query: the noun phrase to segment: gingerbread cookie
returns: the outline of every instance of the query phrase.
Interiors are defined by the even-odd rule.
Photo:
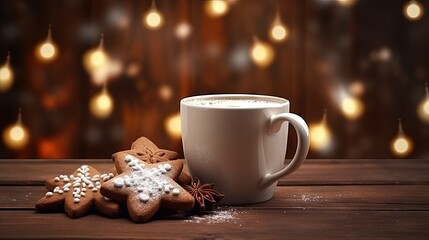
[[[53,212],[60,211],[64,209],[67,215],[72,218],[78,218],[83,216],[90,212],[93,208],[105,215],[112,217],[117,217],[120,212],[120,206],[116,203],[105,197],[100,194],[100,190],[101,184],[111,179],[115,175],[111,173],[102,174],[93,167],[87,165],[83,165],[70,175],[62,175],[46,180],[46,187],[48,191],[45,196],[36,203],[36,210],[39,212]]]
[[[170,150],[160,149],[151,141],[145,137],[141,137],[132,143],[131,150],[121,151],[113,154],[112,159],[116,162],[117,159],[124,159],[128,155],[130,155],[137,159],[138,159],[147,163],[157,163],[169,161],[177,159],[178,153]],[[190,184],[191,180],[190,175],[185,172],[182,172],[177,180],[181,184]],[[120,174],[121,169],[117,169]]]
[[[179,160],[173,161],[165,161],[153,164],[144,162],[134,156],[135,155],[126,154],[115,158],[115,163],[116,169],[122,173],[116,176],[112,180],[102,184],[100,190],[103,195],[117,201],[126,202],[129,214],[132,220],[139,223],[146,222],[161,208],[169,210],[189,210],[193,208],[194,204],[194,198],[175,181],[181,173],[183,166],[183,161]]]

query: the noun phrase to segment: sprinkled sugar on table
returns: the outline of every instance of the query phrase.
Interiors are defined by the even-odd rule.
[[[63,213],[40,214],[35,212],[35,203],[47,193],[44,184],[45,180],[58,174],[72,172],[81,165],[87,164],[93,166],[103,172],[108,172],[112,167],[111,160],[11,160],[2,159],[0,163],[0,239],[68,239],[72,238],[93,239],[125,239],[144,238],[148,239],[195,238],[261,238],[265,239],[330,238],[373,238],[406,239],[429,239],[429,160],[392,159],[342,160],[307,160],[299,170],[279,182],[274,198],[266,203],[234,207],[218,206],[211,214],[159,216],[144,224],[133,223],[127,216],[112,219],[94,213],[74,220]]]

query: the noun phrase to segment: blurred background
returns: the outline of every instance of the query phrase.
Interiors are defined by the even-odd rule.
[[[291,111],[301,115],[310,126],[311,140],[310,158],[429,158],[429,99],[427,83],[429,79],[429,0],[423,0],[218,0],[214,1],[184,0],[128,1],[98,0],[27,1],[21,0],[0,1],[0,158],[109,158],[113,152],[129,149],[132,142],[140,136],[147,136],[161,148],[176,150],[183,156],[180,134],[179,101],[186,96],[213,93],[253,93],[279,96],[291,100]],[[296,143],[295,132],[291,130],[287,158],[292,157]]]

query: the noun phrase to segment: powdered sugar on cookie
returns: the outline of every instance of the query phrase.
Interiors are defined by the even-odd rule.
[[[124,160],[132,170],[131,173],[122,177],[118,177],[113,180],[113,183],[116,188],[132,188],[138,193],[138,197],[139,201],[144,203],[148,202],[152,199],[160,195],[167,194],[171,194],[177,197],[180,193],[180,189],[172,185],[169,180],[170,179],[168,176],[164,175],[171,170],[171,165],[168,163],[161,164],[154,168],[148,168],[145,163],[136,158],[131,155],[126,155]]]

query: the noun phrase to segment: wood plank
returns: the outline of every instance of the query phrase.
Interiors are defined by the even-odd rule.
[[[104,160],[88,159],[52,160],[26,159],[24,160],[20,159],[18,160],[0,160],[0,185],[43,185],[46,179],[63,174],[70,174],[79,167],[84,164],[93,166],[101,172],[111,172],[114,166],[111,160],[103,159]]]
[[[246,239],[250,238],[277,239],[291,238],[290,239],[338,238],[342,239],[349,238],[428,239],[429,234],[429,211],[331,211],[260,209],[229,209],[222,215],[220,211],[213,217],[206,216],[199,219],[191,218],[181,218],[166,220],[154,220],[145,224],[135,224],[126,219],[110,219],[95,215],[91,215],[78,219],[70,219],[63,214],[37,214],[31,211],[0,211],[0,237],[10,239],[16,238],[49,239],[91,238],[104,239],[135,239],[139,238],[158,239],[184,238],[189,239],[216,239],[221,238]]]
[[[402,159],[398,160],[384,159],[348,160],[344,159],[332,160],[310,160],[306,161],[302,167],[292,174],[283,178],[279,181],[279,185],[332,185],[351,184],[355,185],[368,184],[429,184],[429,161],[425,160],[412,159]],[[73,160],[0,160],[0,185],[42,185],[46,179],[61,174],[68,174],[83,164],[92,165],[102,171],[110,171],[113,166],[110,160],[103,159],[98,160],[90,159],[84,160],[75,159]]]
[[[400,211],[409,210],[429,210],[429,186],[425,185],[398,185],[380,186],[368,185],[362,186],[348,185],[341,185],[337,186],[288,186],[278,187],[274,197],[269,202],[245,206],[248,208],[259,208],[272,209],[276,208],[289,210],[294,209],[333,210],[375,210],[373,211],[396,210]],[[0,186],[0,210],[21,209],[33,209],[36,202],[45,194],[46,190],[41,186]]]
[[[429,160],[407,159],[360,159],[356,160],[338,159],[336,160],[307,160],[302,167],[290,175],[283,178],[279,181],[279,185],[332,185],[345,184],[350,185],[373,184],[377,185],[388,184],[429,184]]]

